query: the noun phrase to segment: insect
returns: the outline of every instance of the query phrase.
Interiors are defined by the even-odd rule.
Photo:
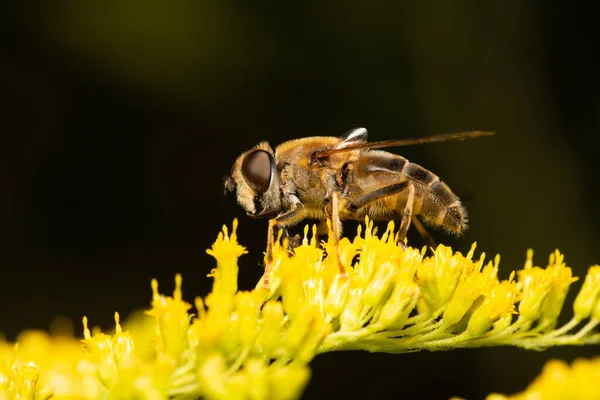
[[[418,217],[428,226],[442,229],[451,234],[460,235],[467,227],[467,213],[460,200],[437,175],[399,155],[376,149],[388,147],[471,139],[494,134],[491,132],[474,131],[410,139],[369,142],[366,128],[356,128],[339,137],[309,137],[287,141],[273,149],[268,142],[262,142],[238,157],[224,183],[226,192],[236,191],[237,201],[251,218],[269,218],[264,283],[268,285],[268,274],[272,258],[272,250],[280,228],[287,235],[287,228],[307,219],[325,220],[330,218],[336,249],[341,233],[341,220],[363,220],[367,215],[373,220],[399,220],[398,243],[403,246],[411,222],[426,240],[432,241]],[[338,252],[337,257],[341,274],[346,273]]]

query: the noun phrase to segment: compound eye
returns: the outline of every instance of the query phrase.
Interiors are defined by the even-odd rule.
[[[270,154],[263,150],[255,150],[247,155],[242,162],[241,171],[244,178],[249,185],[255,190],[260,193],[263,193],[267,191],[270,185],[272,178],[272,158]]]

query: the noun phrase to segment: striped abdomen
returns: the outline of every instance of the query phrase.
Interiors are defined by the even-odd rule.
[[[423,221],[427,224],[433,226],[440,227],[456,234],[462,233],[467,228],[467,214],[459,199],[444,182],[441,181],[438,176],[418,165],[407,161],[407,165],[404,174],[415,183],[416,192],[414,210],[415,214],[420,214]]]
[[[374,188],[374,186],[382,187],[408,178],[414,184],[415,194],[413,209],[413,214],[420,215],[424,223],[433,227],[438,227],[455,234],[461,234],[467,227],[467,214],[459,199],[439,177],[428,170],[397,155],[382,151],[370,151],[362,154],[357,166],[359,170],[357,178],[365,183],[371,181],[366,187]],[[396,212],[401,212],[400,208],[405,207],[405,202],[397,201]],[[406,196],[399,193],[398,200]]]

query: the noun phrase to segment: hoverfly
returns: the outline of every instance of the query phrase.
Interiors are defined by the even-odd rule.
[[[363,220],[367,215],[373,220],[399,220],[398,243],[403,246],[411,221],[425,239],[430,238],[418,217],[428,226],[442,229],[451,234],[460,235],[467,227],[467,213],[460,200],[439,177],[426,169],[396,154],[376,149],[417,144],[464,140],[493,135],[493,132],[474,131],[418,138],[371,142],[367,141],[368,134],[366,128],[356,128],[339,137],[309,137],[287,141],[273,149],[268,142],[262,142],[238,157],[229,176],[225,178],[225,190],[231,192],[237,189],[237,201],[245,210],[248,216],[256,218],[269,218],[267,246],[265,261],[265,286],[272,261],[272,249],[277,237],[277,230],[282,228],[287,235],[287,228],[307,219],[325,220],[330,218],[336,247],[341,236],[341,220]],[[341,273],[345,275],[345,269],[337,253]]]

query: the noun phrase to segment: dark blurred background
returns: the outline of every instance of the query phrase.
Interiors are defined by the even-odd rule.
[[[453,186],[475,195],[467,204],[472,228],[460,241],[434,232],[436,239],[466,251],[474,240],[488,255],[502,254],[502,277],[523,265],[527,247],[535,248],[535,262],[544,265],[550,252],[558,247],[579,276],[600,259],[600,221],[597,138],[600,127],[600,97],[597,20],[581,3],[561,1],[319,2],[269,3],[216,0],[176,2],[150,0],[86,2],[59,0],[42,4],[23,0],[4,7],[0,31],[6,41],[0,54],[1,145],[0,246],[0,329],[12,340],[22,329],[47,328],[59,314],[73,320],[79,336],[81,316],[87,315],[92,323],[110,329],[115,309],[125,315],[150,303],[150,278],[157,277],[163,291],[171,292],[174,273],[183,273],[185,299],[208,293],[213,260],[205,253],[223,224],[240,218],[240,240],[251,252],[242,258],[241,287],[248,290],[261,274],[260,262],[266,235],[266,221],[249,220],[231,195],[223,198],[222,180],[239,153],[265,139],[274,145],[289,139],[312,135],[339,135],[356,126],[367,126],[372,141],[476,129],[495,130],[498,136],[474,141],[404,148],[396,151],[433,171]],[[304,397],[315,398],[331,394],[381,398],[447,398],[453,394],[477,399],[492,391],[512,392],[524,388],[550,357],[572,358],[597,354],[599,347],[553,349],[538,353],[506,348],[399,355],[344,353],[318,356],[312,364],[314,376]]]

